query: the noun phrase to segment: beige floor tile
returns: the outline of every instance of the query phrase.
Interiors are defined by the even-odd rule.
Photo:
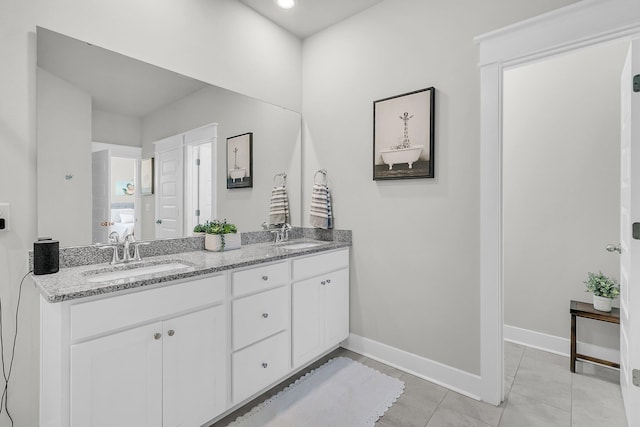
[[[447,408],[439,407],[432,417],[429,421],[426,427],[490,427],[489,425],[481,421],[463,414]]]
[[[466,397],[456,392],[449,391],[440,405],[440,407],[449,409],[472,418],[479,420],[491,426],[497,426],[503,411],[503,407],[498,407]]]
[[[513,389],[507,402],[500,422],[498,427],[571,427],[571,415],[569,411],[562,410],[519,394]]]

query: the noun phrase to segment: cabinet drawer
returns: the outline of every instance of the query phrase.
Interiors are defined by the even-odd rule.
[[[251,296],[238,299],[232,302],[233,350],[238,349],[288,328],[289,320],[289,286],[284,286]]]
[[[290,371],[290,341],[288,332],[282,332],[268,339],[253,345],[233,354],[232,359],[232,395],[234,404],[243,400],[271,384],[285,375]]]
[[[316,255],[294,260],[292,261],[293,267],[293,278],[294,280],[316,276],[324,273],[346,267],[349,265],[349,253],[348,248],[324,254]]]
[[[234,297],[244,295],[249,293],[256,292],[278,285],[286,283],[288,279],[288,269],[286,261],[280,263],[257,267],[237,272],[232,273],[232,291]]]
[[[224,301],[226,290],[226,281],[224,275],[220,275],[138,292],[101,299],[73,305],[70,308],[71,342],[114,330],[120,329],[195,308]]]

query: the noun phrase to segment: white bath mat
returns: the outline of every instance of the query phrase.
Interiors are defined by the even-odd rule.
[[[345,357],[338,357],[329,361],[325,364],[301,378],[276,395],[255,407],[251,411],[232,422],[228,427],[358,427],[372,426],[385,413],[404,391],[404,382],[384,374]]]

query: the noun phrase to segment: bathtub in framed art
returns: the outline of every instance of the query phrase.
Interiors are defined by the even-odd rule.
[[[373,180],[424,178],[434,178],[434,143],[435,103],[435,88],[431,87],[374,101],[373,158]]]

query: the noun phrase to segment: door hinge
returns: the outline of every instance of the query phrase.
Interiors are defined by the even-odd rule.
[[[640,92],[640,74],[638,74],[633,77],[633,91],[636,92]]]
[[[640,369],[633,369],[632,372],[632,382],[634,386],[640,387]]]
[[[200,166],[200,159],[195,159],[195,164],[196,166]]]
[[[640,223],[636,222],[632,224],[632,235],[633,239],[640,240]]]
[[[195,216],[198,217],[200,216],[200,211],[201,210],[197,209],[195,211]]]

